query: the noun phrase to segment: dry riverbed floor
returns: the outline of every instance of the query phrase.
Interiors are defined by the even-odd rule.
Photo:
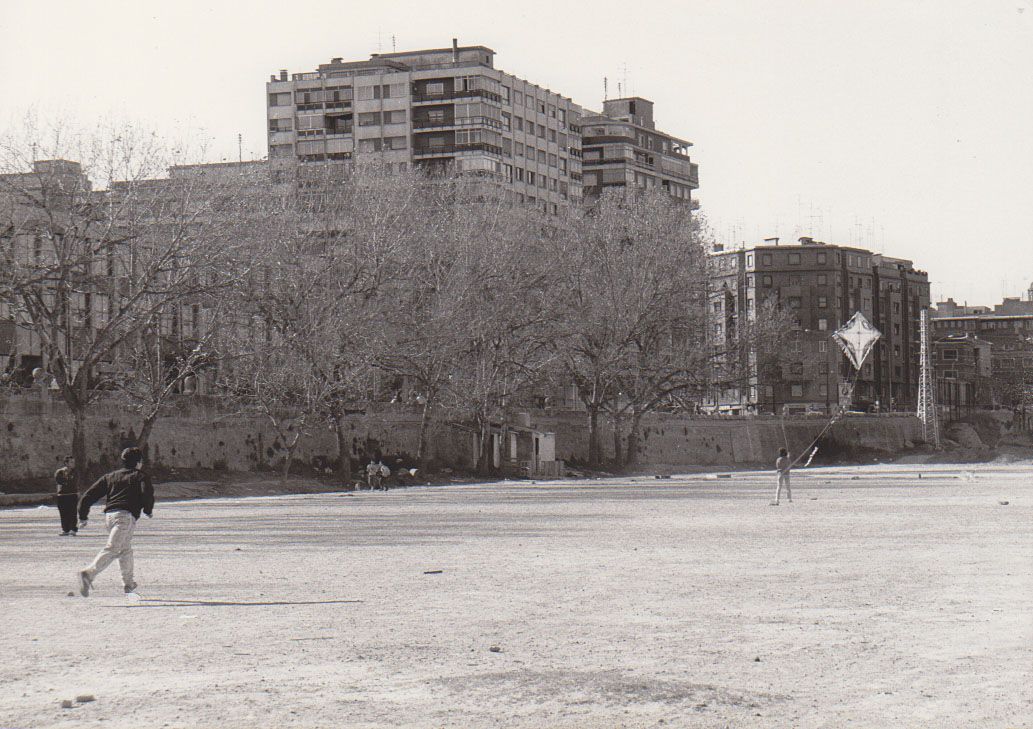
[[[566,482],[508,482],[370,492],[158,503],[153,520],[141,519],[135,541],[140,602],[124,599],[115,564],[99,577],[92,597],[71,596],[75,574],[104,543],[100,508],[80,538],[60,538],[55,508],[0,510],[0,727],[696,727],[1022,727],[1033,726],[1033,466],[882,466],[809,470],[794,475],[794,502],[770,507],[772,474],[701,475]]]

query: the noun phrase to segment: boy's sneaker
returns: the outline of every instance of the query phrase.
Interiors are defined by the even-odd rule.
[[[67,531],[61,532],[59,536],[70,536],[71,534],[71,532]]]
[[[85,570],[78,573],[79,588],[80,594],[84,597],[88,597],[92,586],[92,582]]]
[[[769,506],[778,506],[780,505],[778,501],[777,501],[770,502]]]
[[[139,600],[141,599],[140,595],[136,592],[137,586],[135,583],[133,586],[124,586],[124,593],[126,598],[132,600]]]

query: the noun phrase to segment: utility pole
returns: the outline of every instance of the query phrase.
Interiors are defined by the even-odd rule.
[[[917,414],[923,425],[923,436],[926,443],[932,445],[936,448],[940,447],[935,381],[931,353],[928,317],[928,308],[921,310],[920,321],[920,371]]]

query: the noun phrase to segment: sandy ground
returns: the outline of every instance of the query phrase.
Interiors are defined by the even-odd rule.
[[[0,511],[0,727],[249,727],[716,727],[1033,727],[1033,468],[897,467],[816,470],[795,475],[794,504],[769,507],[771,475],[744,474],[564,483],[505,483],[364,493],[162,503],[136,533],[137,574],[144,601],[123,598],[116,564],[99,577],[93,597],[68,597],[76,569],[89,561],[104,539],[100,513],[81,538],[59,538],[56,509]],[[86,693],[97,699],[65,710],[59,703]]]

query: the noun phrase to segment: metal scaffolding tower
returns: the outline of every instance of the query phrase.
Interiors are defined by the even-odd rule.
[[[937,413],[935,380],[933,367],[928,317],[928,309],[922,309],[920,317],[920,370],[917,414],[923,425],[923,436],[926,443],[932,445],[936,448],[940,448],[939,426]]]

